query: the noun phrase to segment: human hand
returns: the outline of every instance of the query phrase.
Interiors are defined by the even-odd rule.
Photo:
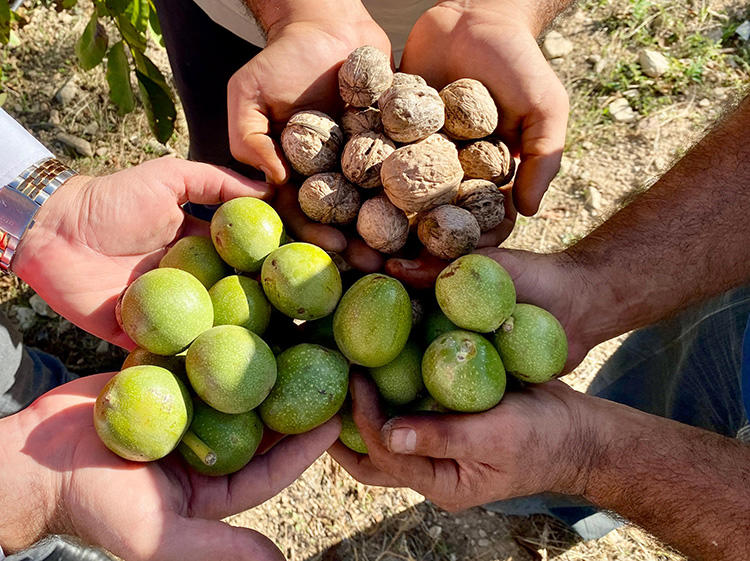
[[[265,49],[233,75],[228,84],[228,106],[230,147],[235,158],[262,171],[270,184],[284,185],[290,178],[290,170],[282,151],[272,136],[277,136],[293,113],[307,109],[321,110],[337,119],[344,106],[338,90],[338,68],[354,49],[364,45],[375,46],[390,56],[391,46],[386,35],[361,5],[359,11],[344,10],[347,18],[321,10],[316,18],[279,23],[268,29],[268,41]],[[335,227],[310,222],[299,209],[296,196],[297,189],[288,186],[279,193],[278,210],[296,238],[318,245],[329,251],[344,252],[347,247],[347,237]],[[356,244],[348,250],[356,254],[348,260],[361,264],[368,271],[378,270],[383,264],[378,253]]]
[[[55,310],[80,327],[115,344],[128,348],[135,346],[117,323],[114,310],[119,295],[136,277],[157,266],[167,247],[182,236],[191,235],[209,236],[209,224],[188,215],[180,207],[187,201],[203,204],[217,204],[239,196],[265,197],[271,193],[266,183],[250,180],[218,167],[171,158],[162,158],[110,175],[97,178],[78,176],[69,180],[53,194],[37,213],[35,226],[24,236],[13,262],[13,271],[30,285]]]
[[[4,477],[0,481],[0,509],[3,513],[3,523],[0,527],[0,542],[6,553],[25,548],[46,533],[64,533],[78,536],[88,543],[102,547],[129,561],[156,559],[167,561],[230,559],[260,561],[283,560],[284,556],[268,538],[255,531],[224,524],[220,519],[255,506],[270,498],[291,483],[338,437],[339,425],[335,419],[303,435],[287,437],[264,455],[257,456],[241,471],[226,477],[205,477],[189,469],[175,453],[157,462],[141,463],[126,461],[109,451],[99,439],[93,427],[93,407],[96,397],[112,374],[100,374],[79,379],[50,391],[25,410],[0,421],[0,432],[3,450],[0,466]]]
[[[429,84],[439,89],[458,78],[474,78],[485,84],[498,104],[500,115],[499,136],[521,160],[514,180],[513,195],[516,208],[521,214],[530,215],[535,213],[549,184],[559,169],[565,136],[569,105],[566,91],[545,59],[536,42],[531,19],[524,17],[523,11],[512,3],[501,3],[491,0],[468,3],[455,0],[444,0],[425,12],[415,24],[407,40],[401,66],[401,71],[422,75]],[[435,48],[449,43],[450,49]]]
[[[368,448],[368,455],[357,454],[337,441],[328,453],[357,480],[366,484],[397,487],[411,487],[442,508],[456,511],[493,501],[548,491],[577,495],[584,495],[591,456],[588,452],[597,448],[596,420],[587,408],[587,397],[556,381],[508,393],[495,408],[479,414],[428,414],[398,417],[388,421],[378,403],[378,394],[373,384],[359,374],[352,377],[353,417]]]

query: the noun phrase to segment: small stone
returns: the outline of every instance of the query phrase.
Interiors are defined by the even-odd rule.
[[[58,314],[52,310],[50,306],[37,294],[35,294],[30,297],[29,303],[34,312],[39,315],[44,317],[51,318],[57,318]]]
[[[750,20],[746,20],[736,28],[735,33],[737,35],[744,41],[748,41],[750,38]]]
[[[73,324],[69,320],[62,318],[61,317],[57,330],[59,334],[60,334],[68,332],[72,327],[73,329]]]
[[[434,540],[436,540],[441,536],[443,529],[441,526],[435,525],[430,528],[429,527],[428,533],[430,537]]]
[[[613,119],[618,122],[623,122],[625,123],[634,121],[636,118],[636,114],[630,106],[627,100],[623,98],[618,98],[610,103],[608,107],[609,112]]]
[[[11,307],[11,313],[15,316],[15,320],[18,327],[22,332],[29,330],[34,325],[37,316],[33,309],[23,306],[15,305]]]
[[[98,157],[103,157],[107,155],[108,151],[106,147],[101,147],[97,149],[95,153]]]
[[[60,125],[61,121],[60,114],[58,110],[56,109],[51,109],[50,111],[49,122],[54,125]]]
[[[639,63],[641,66],[643,73],[651,77],[659,77],[668,71],[669,67],[669,60],[662,54],[660,52],[649,49],[642,49],[639,53]]]
[[[710,100],[709,100],[706,98],[702,99],[701,99],[698,104],[701,107],[705,107],[703,108],[710,106]]]
[[[80,90],[73,80],[69,80],[56,92],[55,97],[56,101],[63,107],[70,105],[80,93]]]
[[[600,192],[596,187],[592,186],[587,186],[584,190],[585,201],[585,205],[586,209],[593,213],[597,213],[601,210],[602,206],[602,196]]]
[[[87,140],[65,133],[59,133],[55,138],[55,139],[82,156],[93,157],[94,153],[91,145]]]
[[[100,356],[108,353],[109,351],[109,345],[107,341],[101,340],[97,346],[95,350],[95,353]]]
[[[92,136],[97,133],[99,129],[99,125],[96,121],[92,121],[84,127],[83,130],[84,133]]]
[[[573,48],[573,43],[557,31],[550,31],[546,36],[542,44],[542,51],[544,55],[548,60],[563,57],[570,53]]]
[[[479,529],[478,534],[480,538],[485,538],[487,535],[486,531],[482,530],[484,529]]]
[[[594,67],[593,71],[597,74],[602,74],[606,67],[608,63],[608,62],[606,58],[602,58],[602,59],[595,63]]]
[[[487,539],[481,539],[477,541],[479,547],[487,547],[492,543]]]

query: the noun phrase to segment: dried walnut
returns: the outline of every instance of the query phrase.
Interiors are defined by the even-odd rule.
[[[466,177],[491,181],[499,186],[506,184],[512,179],[515,172],[515,162],[505,144],[497,139],[489,139],[472,142],[459,150],[459,158]]]
[[[445,120],[445,110],[443,102],[436,90],[428,86],[416,86],[406,85],[390,87],[378,100],[384,130],[389,137],[395,141],[405,143],[414,142],[425,138],[441,129]]]
[[[480,81],[464,78],[447,85],[441,90],[440,95],[445,105],[445,130],[451,137],[464,140],[482,138],[491,134],[498,125],[498,111],[493,99],[486,87]]]
[[[363,132],[372,131],[378,132],[382,131],[382,124],[379,110],[373,107],[361,108],[357,108],[348,106],[342,115],[341,120],[341,126],[345,134],[349,137]]]
[[[490,181],[478,179],[472,179],[461,182],[458,192],[453,204],[470,212],[476,219],[481,232],[485,232],[499,225],[505,217],[504,195],[495,184]]]
[[[368,107],[377,101],[381,94],[391,86],[393,75],[388,56],[377,48],[370,46],[362,46],[353,51],[339,69],[338,77],[340,95],[345,102],[356,107]]]
[[[318,111],[310,110],[296,113],[292,116],[281,134],[281,144],[287,158],[294,169],[298,172],[307,176],[335,169],[338,164],[338,157],[343,141],[343,132],[336,122],[326,114]]]
[[[344,148],[341,160],[342,170],[347,179],[364,188],[373,188],[381,186],[380,170],[383,162],[396,148],[394,143],[383,134],[375,132],[363,132],[350,138]]]
[[[357,222],[357,231],[363,239],[370,247],[385,253],[394,253],[403,247],[407,241],[409,230],[409,222],[404,212],[396,207],[382,194],[366,201],[360,210]]]
[[[441,259],[451,260],[470,252],[477,246],[480,236],[480,228],[474,216],[467,210],[451,205],[444,205],[433,209],[421,217],[418,228],[418,237],[427,250],[432,254]]]
[[[313,220],[326,224],[346,224],[352,222],[357,216],[360,206],[360,195],[354,186],[346,180],[342,174],[334,172],[316,174],[307,178],[302,185],[298,194],[299,204],[304,213]]]

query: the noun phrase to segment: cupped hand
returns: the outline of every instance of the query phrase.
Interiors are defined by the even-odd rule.
[[[479,414],[427,414],[398,417],[387,420],[378,404],[378,394],[373,384],[359,374],[352,377],[353,417],[368,448],[368,455],[357,454],[337,441],[328,453],[359,482],[372,485],[412,488],[442,508],[456,511],[493,501],[549,491],[581,495],[585,490],[589,458],[586,453],[593,433],[589,429],[592,419],[587,415],[585,396],[556,381],[508,393],[495,408]]]
[[[513,189],[515,205],[521,214],[530,215],[535,213],[546,190],[559,169],[565,137],[569,106],[567,93],[539,49],[530,25],[512,5],[488,1],[468,3],[456,0],[445,0],[425,12],[415,24],[407,40],[401,66],[402,71],[421,75],[434,87],[439,88],[459,78],[475,78],[487,86],[499,107],[500,116],[499,135],[520,158]],[[451,45],[446,50],[438,45]]]
[[[335,419],[307,434],[286,438],[263,455],[257,456],[240,472],[224,477],[209,477],[198,474],[189,468],[174,454],[157,462],[142,463],[126,461],[109,451],[100,440],[93,427],[93,403],[111,374],[101,374],[76,380],[50,391],[21,413],[2,421],[8,428],[2,435],[20,435],[6,450],[7,457],[31,460],[37,473],[28,474],[38,483],[44,482],[45,508],[27,514],[29,519],[37,520],[44,514],[49,532],[74,534],[88,543],[100,546],[129,561],[153,559],[178,561],[212,559],[230,559],[259,561],[284,560],[283,556],[272,542],[258,532],[225,524],[220,519],[253,507],[270,498],[291,483],[338,437],[339,423]],[[21,510],[34,501],[19,501],[12,509]],[[29,544],[16,543],[17,549]]]
[[[284,185],[290,178],[290,168],[279,145],[275,140],[290,117],[298,111],[309,109],[319,110],[337,118],[344,108],[338,89],[338,68],[353,50],[364,45],[373,45],[391,56],[390,43],[384,31],[367,15],[353,21],[342,22],[335,20],[335,15],[321,13],[321,20],[295,22],[269,29],[267,47],[233,75],[228,84],[228,107],[230,147],[235,158],[262,171],[269,183]],[[296,199],[297,186],[282,187],[277,206],[295,238],[318,245],[329,251],[342,252],[347,248],[347,238],[336,228],[311,222],[299,210]],[[383,264],[376,252],[354,249],[354,262],[360,262],[365,269],[375,270]]]
[[[13,262],[13,271],[24,280],[56,311],[80,327],[115,344],[128,348],[135,346],[117,323],[114,310],[117,297],[136,277],[157,266],[167,247],[184,235],[209,235],[209,224],[188,215],[180,207],[187,201],[203,204],[217,204],[239,196],[267,197],[271,189],[264,183],[247,179],[235,173],[218,167],[171,158],[162,158],[110,175],[97,178],[78,176],[69,180],[55,192],[37,214],[36,223],[23,239]]]

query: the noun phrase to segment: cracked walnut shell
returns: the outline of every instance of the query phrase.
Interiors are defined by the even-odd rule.
[[[445,130],[449,136],[461,140],[476,139],[485,137],[491,134],[498,127],[498,109],[488,89],[478,80],[463,78],[450,83],[440,91],[440,95],[445,105]]]
[[[433,134],[422,141],[399,148],[386,158],[381,167],[381,179],[387,196],[393,204],[408,213],[425,211],[442,204],[449,203],[455,195],[464,173],[458,158],[458,152],[455,145],[443,135]]]
[[[369,131],[352,136],[346,144],[342,153],[341,164],[342,170],[347,179],[363,188],[373,188],[381,186],[380,170],[383,162],[396,148],[395,144],[383,134]]]
[[[390,60],[387,55],[375,47],[371,46],[363,46],[353,50],[340,68],[338,73],[339,89],[341,97],[346,103],[356,107],[368,107],[377,101],[381,94],[391,86],[393,75],[390,64]]]
[[[360,195],[356,188],[346,180],[344,176],[337,172],[329,172],[312,175],[305,180],[298,193],[298,200],[301,208],[306,215],[315,221],[326,224],[346,224],[352,222],[357,216],[360,206]]]
[[[331,117],[319,111],[309,110],[296,113],[289,120],[281,135],[281,145],[288,160],[294,169],[301,174],[307,176],[335,169],[338,164],[339,153],[344,139],[343,132],[339,126]]]

